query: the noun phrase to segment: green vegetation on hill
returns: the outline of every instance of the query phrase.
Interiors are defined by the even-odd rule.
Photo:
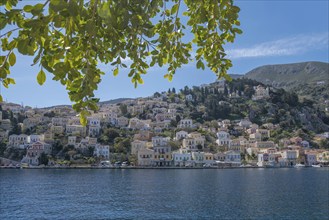
[[[233,80],[226,85],[223,92],[219,92],[212,86],[205,88],[195,87],[186,91],[194,97],[194,101],[186,102],[189,112],[189,117],[201,123],[208,121],[222,119],[238,120],[247,117],[254,123],[260,124],[269,123],[278,124],[287,130],[294,131],[292,130],[305,129],[316,133],[329,130],[328,117],[324,112],[317,108],[314,108],[312,100],[301,102],[296,92],[289,92],[282,89],[277,89],[271,88],[269,98],[255,101],[250,99],[254,92],[253,87],[261,84],[253,80],[243,78]],[[201,112],[196,109],[201,105],[205,105],[205,111]]]
[[[272,65],[268,65],[259,67],[254,69],[247,73],[244,77],[255,80],[259,82],[279,88],[291,89],[297,86],[305,84],[312,84],[316,85],[318,81],[319,82],[324,81],[328,86],[329,80],[329,63],[317,62],[305,62],[301,63],[286,64]]]

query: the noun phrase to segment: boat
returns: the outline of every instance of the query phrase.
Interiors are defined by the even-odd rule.
[[[301,168],[306,166],[303,164],[297,164],[293,167],[297,168]]]
[[[20,169],[21,167],[22,169],[25,168],[29,168],[29,164],[27,163],[21,163]]]
[[[312,167],[319,168],[322,166],[318,164],[317,165],[313,164],[315,165],[312,165]]]

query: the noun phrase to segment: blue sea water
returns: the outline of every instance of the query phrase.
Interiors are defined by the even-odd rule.
[[[109,169],[69,169],[65,170],[47,169],[0,169],[0,219],[124,219],[329,219],[329,175],[329,168],[304,168],[298,169],[289,168],[285,169],[162,169],[142,169],[138,170],[118,169],[113,170]]]

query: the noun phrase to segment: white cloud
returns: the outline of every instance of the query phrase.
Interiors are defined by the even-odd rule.
[[[304,35],[299,35],[294,37],[286,38],[274,41],[266,42],[247,48],[233,49],[226,51],[230,59],[245,58],[256,57],[277,56],[281,56],[292,55],[312,50],[324,48],[328,49],[329,35],[328,31],[327,33]]]

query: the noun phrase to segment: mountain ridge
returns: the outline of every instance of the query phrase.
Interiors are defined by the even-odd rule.
[[[243,77],[255,80],[264,84],[274,86],[272,87],[288,89],[289,90],[297,86],[304,84],[316,84],[321,82],[325,83],[329,83],[329,63],[314,61],[310,61],[306,62],[294,63],[284,64],[266,65],[258,67],[246,73]]]

